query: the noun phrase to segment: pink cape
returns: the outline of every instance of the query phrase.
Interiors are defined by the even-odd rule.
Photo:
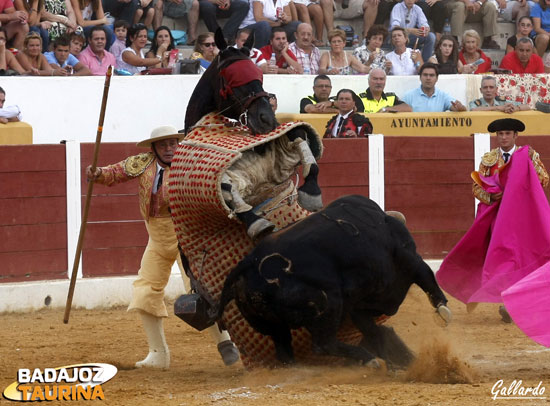
[[[546,347],[550,347],[550,261],[521,280],[503,292],[502,296],[507,310],[518,327],[528,336],[536,342]]]
[[[509,164],[500,172],[499,177],[482,179],[485,186],[492,189],[499,186],[504,191],[501,203],[494,203],[488,206],[480,202],[478,215],[470,229],[447,256],[436,274],[436,278],[440,286],[450,294],[465,303],[474,302],[502,302],[502,292],[545,264],[550,260],[550,207],[528,153],[528,146],[524,146],[515,152]]]

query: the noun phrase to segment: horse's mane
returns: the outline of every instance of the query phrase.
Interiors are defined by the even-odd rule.
[[[249,49],[253,46],[248,42],[240,49],[228,47],[219,28],[215,34],[215,40],[217,47],[221,50],[219,53],[201,77],[194,90],[188,103],[184,124],[186,133],[205,115],[218,109],[220,96],[219,97],[220,85],[219,75],[221,68],[235,61],[249,58]]]

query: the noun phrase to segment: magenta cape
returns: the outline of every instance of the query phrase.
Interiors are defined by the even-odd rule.
[[[544,265],[521,280],[505,291],[502,295],[506,308],[516,324],[525,334],[538,343],[550,348],[550,261]]]
[[[475,302],[487,302],[498,303],[502,302],[502,292],[545,264],[550,260],[550,207],[528,153],[528,146],[524,146],[516,151],[509,163],[495,179],[487,179],[486,186],[492,189],[497,185],[503,190],[502,200],[489,206],[480,203],[478,215],[470,229],[447,256],[436,274],[436,278],[440,286],[450,294],[464,303]]]

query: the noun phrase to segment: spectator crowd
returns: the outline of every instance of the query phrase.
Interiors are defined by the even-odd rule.
[[[192,59],[198,59],[202,68],[207,68],[218,52],[213,33],[220,27],[227,42],[242,46],[242,37],[254,36],[254,59],[265,74],[321,74],[336,75],[367,74],[374,69],[381,69],[390,75],[418,75],[423,65],[428,62],[437,66],[439,74],[482,73],[494,71],[491,59],[483,50],[500,48],[495,39],[498,21],[516,22],[517,31],[508,40],[500,68],[503,72],[522,73],[550,73],[550,0],[392,0],[388,1],[352,0],[2,0],[0,7],[0,73],[7,75],[69,76],[74,75],[104,75],[108,66],[113,65],[126,74],[134,74],[155,68],[171,68],[178,56],[174,32],[162,24],[163,17],[187,20],[187,45],[194,46]],[[349,32],[334,26],[335,19],[346,19],[362,18],[363,34],[351,53]],[[480,22],[481,32],[464,29],[465,22]],[[204,23],[209,32],[197,33],[199,17]]]

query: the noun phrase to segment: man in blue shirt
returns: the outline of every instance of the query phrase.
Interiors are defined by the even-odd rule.
[[[69,36],[63,35],[56,39],[53,46],[55,51],[51,52],[47,52],[44,54],[49,64],[54,70],[52,75],[59,76],[83,76],[92,75],[89,69],[74,56],[69,51],[70,43]]]
[[[435,85],[437,82],[439,73],[436,65],[432,63],[425,63],[420,69],[419,74],[420,76],[421,86],[406,93],[402,100],[413,108],[413,112],[443,112],[448,110],[455,111],[467,111],[466,107],[458,100],[447,93],[436,88]]]

